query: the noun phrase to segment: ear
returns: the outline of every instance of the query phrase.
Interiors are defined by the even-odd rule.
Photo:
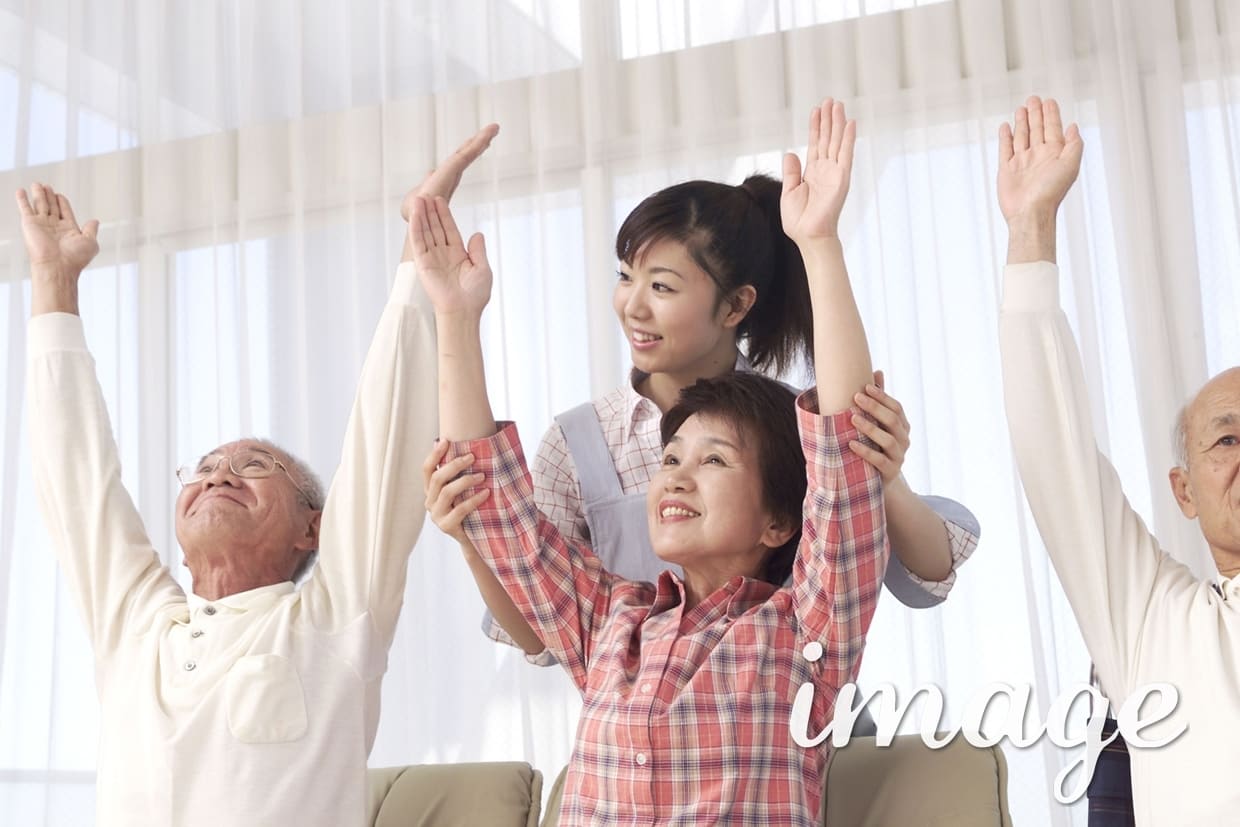
[[[796,527],[774,520],[766,526],[760,539],[760,543],[772,550],[780,548],[789,541],[796,531]]]
[[[1199,515],[1194,501],[1192,487],[1186,468],[1176,466],[1169,471],[1169,480],[1173,494],[1184,516],[1189,519],[1194,519]]]
[[[722,307],[725,312],[722,323],[725,328],[735,328],[741,324],[756,302],[757,296],[757,290],[751,285],[742,285],[723,301]]]
[[[295,544],[294,548],[303,551],[310,551],[319,548],[319,538],[320,526],[322,511],[311,511],[304,533]]]

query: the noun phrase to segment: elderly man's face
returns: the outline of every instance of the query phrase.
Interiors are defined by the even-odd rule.
[[[234,473],[228,461],[219,461],[204,479],[184,486],[176,502],[176,533],[192,572],[207,557],[217,566],[221,560],[230,568],[260,576],[274,572],[286,572],[289,578],[306,552],[317,547],[317,513],[307,508],[289,474],[277,467],[273,473],[264,478],[248,478]],[[208,465],[222,457],[231,457],[241,450],[252,449],[272,453],[268,448],[252,441],[244,440],[219,447],[208,455]],[[277,454],[277,459],[287,468],[291,466],[288,458]]]
[[[1176,468],[1171,471],[1171,484],[1182,511],[1189,519],[1196,518],[1220,568],[1225,571],[1240,564],[1240,368],[1234,368],[1218,375],[1205,385],[1186,410],[1187,469]]]

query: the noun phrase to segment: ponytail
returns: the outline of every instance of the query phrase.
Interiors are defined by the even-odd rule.
[[[781,182],[767,175],[752,175],[737,187],[709,181],[691,181],[669,187],[648,197],[624,220],[616,240],[616,257],[628,264],[653,241],[670,240],[682,243],[691,257],[716,282],[721,303],[742,285],[753,285],[758,298],[738,328],[738,338],[747,341],[747,356],[756,370],[781,373],[793,365],[799,355],[812,365],[812,315],[805,265],[796,244],[783,232],[779,207]]]

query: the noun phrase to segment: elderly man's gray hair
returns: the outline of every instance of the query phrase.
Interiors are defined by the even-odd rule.
[[[311,510],[322,511],[325,501],[325,494],[323,485],[319,477],[305,461],[270,440],[262,438],[253,438],[249,440],[261,446],[286,462],[289,474],[296,486],[300,488],[302,503]],[[297,584],[306,577],[317,560],[318,550],[314,549],[307,553],[293,575],[292,581]]]
[[[1179,410],[1175,419],[1172,431],[1173,448],[1174,458],[1177,466],[1187,468],[1188,462],[1188,444],[1187,419],[1190,402],[1183,405]]]

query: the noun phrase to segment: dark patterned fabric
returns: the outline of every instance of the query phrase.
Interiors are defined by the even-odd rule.
[[[1099,755],[1092,778],[1087,791],[1088,801],[1088,827],[1135,827],[1129,754],[1127,746],[1122,736],[1117,735],[1114,741],[1106,746]],[[1103,724],[1103,741],[1117,731],[1117,720],[1108,717]]]

